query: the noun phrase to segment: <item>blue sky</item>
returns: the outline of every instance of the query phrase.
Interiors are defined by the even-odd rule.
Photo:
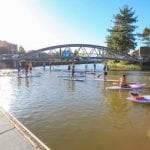
[[[133,8],[135,14],[138,18],[138,22],[136,24],[138,27],[135,32],[137,33],[141,32],[146,27],[150,27],[150,23],[149,18],[150,10],[149,8],[150,4],[149,0],[136,1],[138,0],[12,0],[0,0],[0,15],[1,19],[0,28],[0,40],[4,40],[21,45],[27,50],[37,49],[41,48],[60,44],[77,43],[95,44],[99,45],[106,46],[106,36],[110,33],[108,33],[107,29],[113,27],[113,15],[115,15],[119,12],[119,8],[121,8],[126,5]]]

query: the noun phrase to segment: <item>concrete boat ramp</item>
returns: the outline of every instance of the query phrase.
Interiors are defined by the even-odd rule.
[[[32,133],[25,127],[13,116],[9,113],[5,111],[1,108],[0,109],[0,149],[3,150],[50,150],[50,148],[49,148],[43,143]]]

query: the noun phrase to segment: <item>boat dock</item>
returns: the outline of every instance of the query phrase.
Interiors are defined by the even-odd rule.
[[[0,149],[5,150],[40,150],[50,150],[50,148],[49,148],[41,141],[32,133],[23,125],[17,120],[14,116],[0,108]]]

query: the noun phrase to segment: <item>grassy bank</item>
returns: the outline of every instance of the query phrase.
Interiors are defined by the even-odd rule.
[[[141,66],[137,64],[133,64],[129,62],[122,61],[116,62],[112,61],[108,61],[107,63],[111,71],[112,70],[142,70],[142,67]]]

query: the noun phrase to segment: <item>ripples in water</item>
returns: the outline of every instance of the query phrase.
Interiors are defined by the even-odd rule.
[[[147,149],[150,145],[149,142],[149,138],[145,139],[148,135],[150,120],[149,121],[150,109],[149,105],[141,105],[130,102],[125,99],[128,97],[128,91],[108,91],[104,89],[113,84],[94,80],[95,76],[91,74],[86,75],[84,82],[70,82],[57,77],[57,76],[63,72],[57,71],[51,71],[47,70],[43,72],[40,68],[36,70],[42,72],[41,76],[38,78],[19,79],[15,77],[17,76],[0,78],[0,91],[1,99],[0,101],[3,106],[11,112],[26,126],[43,141],[54,150],[57,149],[64,150],[80,150],[85,149],[90,150],[92,149],[97,150],[101,149],[104,150],[113,149],[117,150],[124,149],[134,149],[139,150],[141,144],[143,149]],[[143,72],[137,72],[126,72],[128,81],[133,82],[145,82],[149,87],[149,77]],[[118,79],[124,72],[109,72],[108,77],[112,79]],[[150,89],[143,89],[137,91],[142,94],[150,94]],[[134,138],[136,134],[137,138]]]

